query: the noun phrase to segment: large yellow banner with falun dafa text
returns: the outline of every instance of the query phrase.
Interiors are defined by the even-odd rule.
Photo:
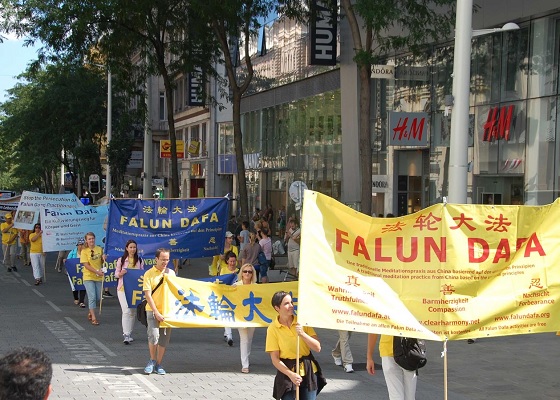
[[[413,214],[396,218],[373,218],[358,212],[320,193],[306,190],[303,212],[300,264],[299,321],[314,327],[407,336],[435,340],[472,338],[558,331],[560,327],[560,246],[559,241],[560,201],[544,206],[518,206],[437,204]]]

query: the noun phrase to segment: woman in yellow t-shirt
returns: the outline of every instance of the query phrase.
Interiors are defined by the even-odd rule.
[[[317,395],[326,383],[322,375],[321,369],[310,350],[320,352],[321,346],[316,333],[312,327],[303,326],[297,322],[297,318],[294,314],[294,307],[291,295],[283,290],[274,294],[271,301],[273,308],[280,314],[267,328],[265,351],[269,353],[272,363],[277,370],[273,390],[273,397],[278,400],[291,400],[296,398],[296,387],[299,387],[299,395],[301,400],[315,399]],[[300,352],[299,356],[300,364],[296,369],[297,349],[298,340]]]
[[[101,292],[104,275],[103,264],[105,260],[105,256],[103,253],[103,249],[95,244],[95,234],[92,232],[88,232],[85,236],[86,245],[82,250],[80,257],[80,262],[83,266],[83,283],[87,291],[89,309],[88,318],[91,321],[92,325],[99,325],[95,313],[96,304],[101,298]]]
[[[45,268],[45,254],[42,247],[42,234],[41,225],[38,223],[34,225],[34,231],[29,235],[30,245],[30,259],[35,280],[35,285],[39,285],[43,283],[43,276]]]

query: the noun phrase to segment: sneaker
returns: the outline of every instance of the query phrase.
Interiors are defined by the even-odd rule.
[[[7,270],[7,272],[12,272],[12,268],[10,267],[8,267]]]
[[[131,335],[128,335],[129,343],[132,343],[134,340]]]
[[[352,365],[353,364],[346,364],[344,367],[344,369],[346,373],[350,373],[354,372]]]
[[[15,272],[19,271],[18,270],[16,266],[15,266],[11,269]]]
[[[166,372],[162,366],[160,365],[156,365],[155,368],[155,372],[159,375],[165,375],[166,373]]]
[[[154,360],[150,360],[146,366],[144,370],[145,375],[146,374],[150,374],[154,371],[154,367],[156,363],[156,361]]]
[[[234,343],[232,338],[233,337],[229,336],[227,338],[227,343],[230,347],[233,346],[233,342]]]
[[[123,342],[126,346],[127,345],[130,343],[130,336],[126,334],[123,334]]]
[[[475,343],[475,339],[468,339],[467,342],[468,344],[472,344]]]
[[[115,297],[108,291],[107,291],[103,293],[103,298],[110,298]]]
[[[335,365],[340,366],[344,365],[343,364],[341,357],[334,357],[333,356]]]
[[[227,342],[228,341],[228,337],[225,333],[224,335],[224,342]]]

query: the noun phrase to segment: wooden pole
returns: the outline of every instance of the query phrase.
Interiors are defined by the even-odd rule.
[[[295,372],[299,375],[299,368],[300,349],[300,339],[298,334],[297,338],[296,357],[296,370]],[[299,392],[299,386],[296,386],[296,400],[298,400],[300,399]]]
[[[443,344],[443,348],[444,366],[444,400],[448,400],[448,388],[447,384],[448,384],[447,374],[448,370],[447,359],[447,338],[446,338]]]

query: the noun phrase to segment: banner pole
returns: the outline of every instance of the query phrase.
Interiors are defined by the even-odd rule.
[[[295,371],[299,376],[299,368],[300,348],[300,339],[298,334],[297,338],[296,357],[296,367],[295,365],[296,371]],[[299,393],[299,386],[296,386],[296,400],[299,400],[300,398]]]
[[[103,296],[104,288],[104,273],[103,276],[101,290],[101,295],[99,311],[99,315],[101,315],[102,309]]]
[[[447,387],[448,381],[447,374],[448,370],[447,357],[447,343],[448,339],[446,338],[443,344],[443,348],[444,366],[444,400],[448,400],[448,385]]]

